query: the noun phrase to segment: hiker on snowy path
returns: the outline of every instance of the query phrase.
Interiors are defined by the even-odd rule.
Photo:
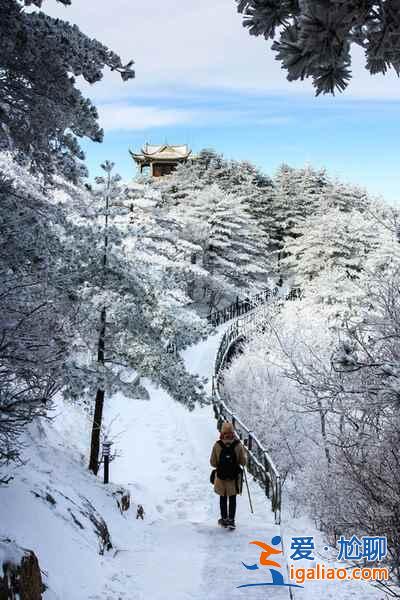
[[[213,446],[210,461],[211,466],[216,469],[214,481],[214,490],[220,497],[220,505],[221,517],[218,522],[223,527],[235,528],[236,499],[236,495],[242,493],[242,471],[241,466],[246,466],[246,453],[244,447],[238,438],[236,437],[232,423],[228,422],[224,422],[221,427],[220,438]]]

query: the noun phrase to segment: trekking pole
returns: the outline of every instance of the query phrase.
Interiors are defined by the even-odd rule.
[[[247,490],[248,494],[250,509],[252,514],[254,514],[254,512],[251,499],[248,482],[246,473],[246,469],[245,466],[243,470],[244,472],[244,476]]]

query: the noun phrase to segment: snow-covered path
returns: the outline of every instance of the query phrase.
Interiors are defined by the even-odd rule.
[[[241,563],[253,564],[258,562],[259,550],[249,544],[253,540],[271,541],[272,537],[281,533],[280,528],[276,526],[268,502],[259,486],[254,481],[249,481],[255,514],[251,515],[246,494],[239,498],[237,516],[238,528],[233,532],[218,528],[216,524],[219,514],[218,498],[209,483],[209,457],[212,445],[217,437],[216,424],[211,407],[198,408],[191,413],[175,402],[164,392],[146,383],[151,395],[151,401],[129,401],[122,397],[113,398],[108,407],[108,420],[114,420],[113,429],[121,432],[117,443],[123,454],[112,464],[112,480],[129,485],[134,503],[142,503],[146,512],[144,521],[134,519],[134,514],[130,513],[125,534],[132,539],[114,561],[114,574],[107,583],[103,595],[93,597],[111,600],[232,600],[290,600],[289,588],[267,587],[237,588],[242,584],[270,581],[270,576],[263,570],[247,571]],[[302,589],[293,590],[295,600],[381,600],[381,593],[367,584],[311,582]],[[210,376],[219,341],[223,331],[185,352],[185,359],[189,368],[201,375]],[[289,536],[313,534],[323,548],[324,544],[322,533],[316,531],[308,519],[285,522],[285,544],[287,552]]]
[[[254,540],[270,541],[279,531],[262,491],[255,482],[249,481],[256,514],[251,515],[245,493],[238,501],[237,530],[233,532],[217,528],[218,499],[209,483],[209,456],[217,431],[211,407],[198,408],[191,413],[175,402],[164,392],[149,385],[151,401],[141,401],[116,396],[107,402],[105,424],[110,424],[120,456],[111,464],[111,480],[130,488],[133,507],[121,516],[112,493],[116,486],[103,486],[101,479],[87,472],[87,445],[91,424],[80,407],[59,401],[54,421],[34,424],[27,432],[26,446],[29,451],[26,464],[17,469],[12,485],[0,487],[0,538],[10,538],[22,547],[34,549],[46,576],[47,589],[43,600],[289,600],[288,588],[237,588],[242,584],[267,581],[271,578],[266,570],[248,571],[241,565],[258,563],[259,550],[248,543]],[[295,590],[295,600],[382,600],[382,593],[366,584],[310,582],[305,588]],[[185,358],[189,367],[202,375],[210,376],[220,335],[186,351]],[[291,535],[314,535],[320,549],[326,542],[308,519],[297,519],[284,522],[286,543]],[[99,540],[91,519],[92,512],[107,523],[114,547],[109,551],[99,555]],[[138,502],[143,505],[146,512],[144,521],[134,519]]]
[[[254,546],[249,548],[249,541],[256,539],[267,540],[279,533],[261,490],[251,482],[251,487],[256,509],[254,515],[250,514],[247,497],[243,495],[239,500],[237,517],[238,529],[232,532],[218,528],[216,524],[219,515],[218,500],[209,482],[209,457],[212,445],[217,437],[216,423],[210,406],[190,412],[173,401],[161,390],[149,386],[152,401],[128,401],[124,398],[114,398],[108,408],[107,417],[114,420],[113,429],[118,431],[123,428],[117,441],[123,455],[112,464],[112,479],[119,483],[129,484],[134,502],[143,504],[146,512],[144,521],[136,520],[131,513],[129,525],[133,541],[129,552],[123,552],[115,563],[114,588],[117,583],[119,572],[131,572],[132,576],[127,584],[125,595],[118,596],[132,600],[192,600],[236,598],[266,598],[265,589],[249,590],[237,589],[238,585],[250,581],[241,561],[256,562],[258,553]],[[211,371],[217,339],[211,339],[186,353],[192,367],[196,364],[198,372]],[[287,590],[277,590],[272,597],[278,600],[289,597]],[[110,600],[115,597],[110,586],[108,591]]]

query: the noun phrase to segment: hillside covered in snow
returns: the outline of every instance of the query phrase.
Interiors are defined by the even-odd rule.
[[[253,563],[257,553],[248,543],[254,539],[268,540],[283,532],[285,542],[292,535],[313,534],[319,542],[324,560],[332,565],[332,550],[324,553],[322,536],[307,519],[291,519],[285,511],[282,529],[275,524],[268,500],[255,482],[249,481],[255,515],[250,512],[246,491],[239,500],[238,529],[233,533],[217,527],[218,508],[217,499],[209,483],[209,454],[218,432],[211,407],[198,408],[191,412],[175,402],[164,392],[149,384],[150,400],[133,400],[117,395],[107,402],[105,419],[114,440],[117,456],[111,464],[111,483],[106,486],[87,471],[87,450],[85,444],[89,423],[84,413],[58,400],[51,421],[32,425],[25,440],[32,449],[30,459],[17,472],[12,486],[1,490],[1,537],[13,539],[19,547],[34,549],[39,558],[46,590],[43,597],[50,600],[124,599],[129,600],[190,600],[227,597],[255,599],[265,597],[263,589],[244,590],[237,587],[250,581],[242,563]],[[296,592],[295,599],[333,598],[378,600],[383,596],[366,583],[326,584],[315,582]],[[189,367],[201,375],[211,372],[220,334],[186,351],[185,358]],[[121,512],[117,505],[118,490],[129,490],[131,503],[128,512]],[[286,599],[289,591],[276,588],[271,597]],[[136,518],[138,504],[142,504],[145,512],[143,520]],[[252,582],[265,580],[265,573],[260,573]],[[104,543],[105,527],[110,545],[108,550]]]

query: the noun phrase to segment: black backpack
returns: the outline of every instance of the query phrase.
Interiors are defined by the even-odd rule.
[[[235,480],[239,474],[240,468],[238,464],[237,457],[235,450],[236,445],[240,442],[238,440],[234,440],[232,444],[226,445],[220,440],[218,442],[221,447],[221,451],[218,464],[217,471],[217,475],[219,479],[224,480]]]

